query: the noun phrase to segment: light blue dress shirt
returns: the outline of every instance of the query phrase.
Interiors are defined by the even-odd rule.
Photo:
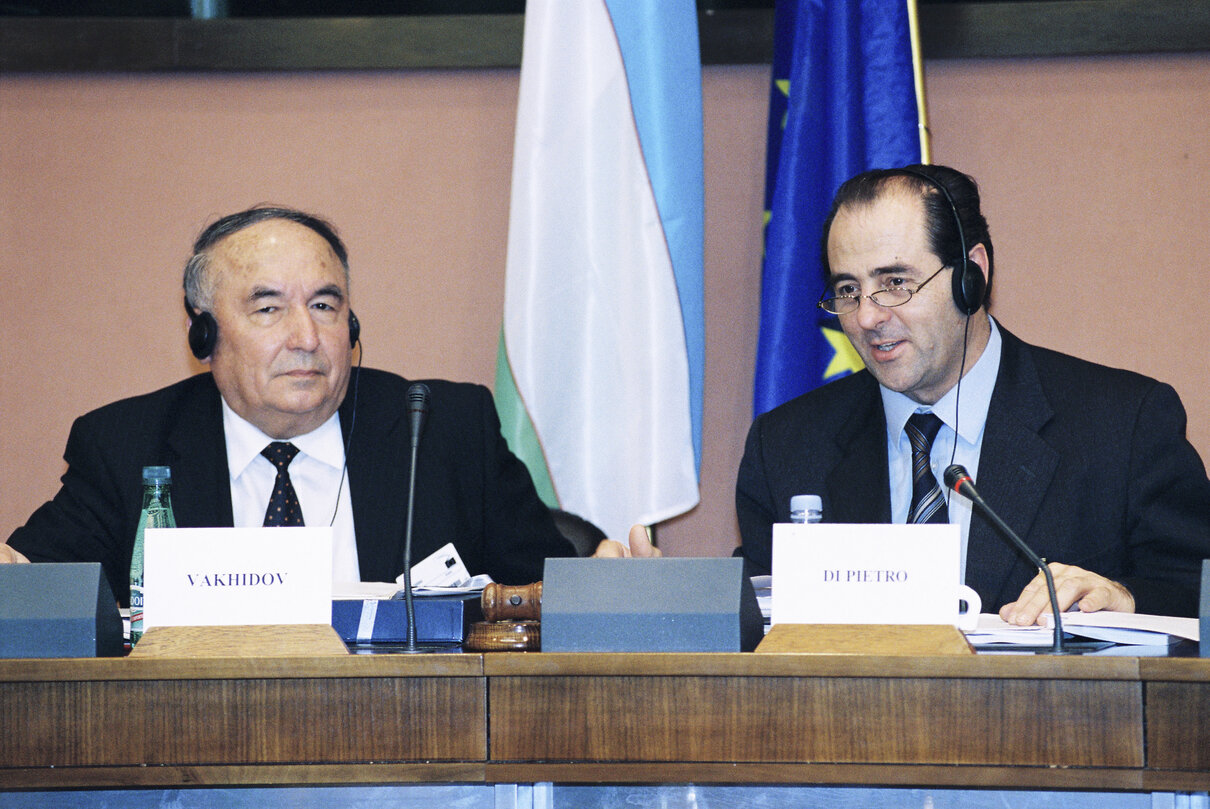
[[[944,423],[932,445],[931,464],[935,475],[944,489],[943,472],[950,464],[957,463],[965,467],[973,479],[977,481],[979,460],[988,411],[1000,364],[1002,341],[996,322],[989,317],[991,329],[988,343],[979,359],[956,386],[930,407],[921,405],[905,395],[880,386],[887,424],[887,442],[892,522],[906,523],[912,493],[911,448],[905,429],[908,418],[916,412],[934,412]],[[971,510],[970,502],[946,489],[949,521],[960,525],[961,541],[960,571],[965,571]]]

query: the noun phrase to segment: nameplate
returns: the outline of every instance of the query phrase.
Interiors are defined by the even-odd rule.
[[[773,533],[772,624],[945,624],[973,629],[981,607],[976,592],[960,583],[960,530],[958,525],[852,524],[774,524]],[[964,612],[960,607],[960,600],[968,606]]]
[[[202,528],[148,529],[145,535],[144,590],[144,627],[175,626],[293,624],[330,624],[332,604],[332,530],[328,527],[271,528]]]

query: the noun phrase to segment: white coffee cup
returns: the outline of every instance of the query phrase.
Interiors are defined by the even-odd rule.
[[[981,599],[977,592],[967,585],[958,584],[958,606],[956,626],[963,631],[972,631],[976,629],[981,611]]]

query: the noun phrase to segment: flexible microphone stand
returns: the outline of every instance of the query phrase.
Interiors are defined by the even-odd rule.
[[[401,651],[405,653],[424,653],[440,651],[442,647],[430,646],[420,647],[416,643],[417,632],[414,607],[411,571],[411,558],[416,470],[420,437],[428,411],[428,403],[430,391],[427,385],[417,382],[409,386],[406,396],[407,407],[411,430],[411,457],[409,478],[404,553],[404,588],[407,623],[407,647]]]
[[[1051,654],[1068,654],[1072,652],[1064,647],[1061,617],[1053,577],[1048,565],[990,508],[976,490],[968,472],[962,465],[955,464],[948,467],[944,473],[945,485],[967,498],[976,505],[1001,533],[1008,537],[1013,544],[1033,563],[1039,568],[1046,582],[1053,619],[1053,640]]]

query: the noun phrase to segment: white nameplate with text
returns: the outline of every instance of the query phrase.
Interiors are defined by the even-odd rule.
[[[147,529],[144,542],[144,626],[148,629],[154,626],[248,625],[281,624],[330,624],[332,607],[332,531],[331,527],[252,528],[201,528]]]
[[[772,586],[772,623],[821,624],[946,624],[973,628],[981,607],[977,593],[960,583],[960,527],[955,524],[918,525],[906,524],[784,524],[773,525]],[[966,602],[966,610],[960,609],[960,601]]]

